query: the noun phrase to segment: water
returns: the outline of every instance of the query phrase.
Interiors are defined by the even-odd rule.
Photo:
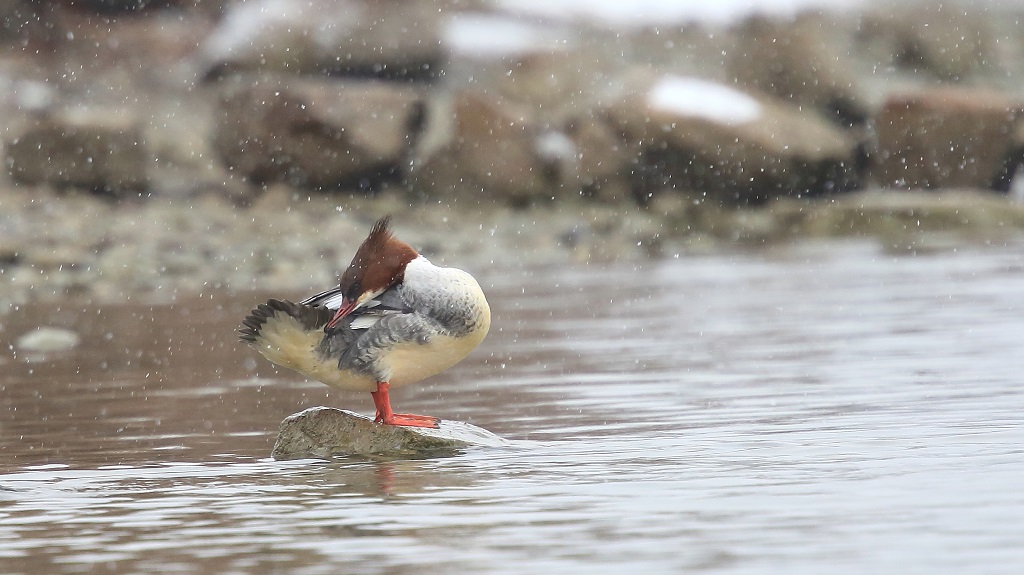
[[[272,368],[255,354],[235,344],[233,332],[245,311],[268,294],[214,294],[168,306],[34,305],[0,317],[4,345],[39,323],[77,329],[86,342],[73,352],[46,356],[0,355],[0,564],[4,573],[393,573],[427,569],[439,573],[867,573],[1017,573],[1024,563],[1024,257],[1019,247],[896,256],[854,242],[754,254],[677,259],[634,266],[497,269],[480,274],[496,312],[492,335],[470,359],[429,384],[396,392],[397,408],[472,422],[516,441],[513,449],[477,449],[448,459],[273,462],[267,458],[281,418],[317,403],[370,412],[370,397],[338,393]]]

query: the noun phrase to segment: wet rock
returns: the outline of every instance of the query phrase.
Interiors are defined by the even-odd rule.
[[[432,79],[440,74],[442,57],[440,23],[437,7],[433,2],[410,0],[379,2],[368,0],[312,0],[301,2],[283,2],[279,0],[254,0],[234,4],[220,25],[200,49],[199,65],[205,76],[211,78],[241,71],[283,72],[293,74],[323,73],[392,79]]]
[[[604,113],[623,141],[639,143],[643,154],[633,174],[633,185],[643,197],[649,189],[670,188],[705,192],[723,202],[745,204],[786,196],[809,196],[846,191],[859,183],[855,159],[856,145],[846,134],[820,117],[790,105],[699,78],[673,75],[653,76],[643,71],[626,80],[625,94],[605,109]]]
[[[877,153],[873,154],[873,173],[882,186],[907,189],[953,187],[992,188],[999,180],[1008,181],[1011,174],[1005,174],[1007,156],[1015,146],[1015,132],[1024,117],[1022,104],[997,91],[979,88],[935,88],[889,97],[876,118]]]
[[[416,89],[379,82],[340,82],[293,78],[286,81],[265,78],[259,81],[234,84],[225,89],[215,127],[214,146],[224,163],[257,183],[282,182],[308,187],[367,186],[398,173],[421,133],[424,111],[423,97]]]
[[[417,187],[436,197],[480,203],[505,202],[521,204],[540,199],[552,199],[564,193],[578,193],[564,188],[563,184],[574,169],[576,151],[573,142],[561,131],[544,125],[532,107],[479,91],[465,90],[456,94],[453,105],[454,124],[452,133],[446,142],[414,165],[413,174]]]
[[[80,341],[79,335],[73,331],[65,329],[46,327],[41,327],[18,338],[16,345],[17,349],[24,352],[45,353],[69,350],[77,346]]]
[[[508,441],[487,431],[463,422],[442,420],[438,429],[413,428],[376,424],[369,418],[352,412],[326,407],[313,407],[288,417],[282,422],[272,455],[277,460],[308,458],[329,459],[334,456],[355,455],[424,456],[458,452],[470,447],[500,447],[509,445]]]
[[[747,20],[735,31],[736,46],[728,52],[731,56],[726,65],[727,77],[735,78],[738,83],[748,89],[754,89],[804,107],[817,110],[828,118],[844,126],[865,124],[869,112],[855,89],[858,80],[852,70],[851,54],[841,52],[841,45],[835,38],[838,32],[834,14],[802,14],[793,21],[756,16]]]
[[[150,159],[141,122],[131,113],[121,110],[107,110],[84,108],[54,113],[37,118],[6,144],[6,162],[15,181],[31,184],[51,184],[59,187],[72,186],[115,192],[138,190],[148,185],[147,166]]]

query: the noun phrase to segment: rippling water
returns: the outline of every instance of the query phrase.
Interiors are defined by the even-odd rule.
[[[278,463],[267,459],[280,419],[307,406],[322,404],[372,411],[366,394],[341,394],[275,369],[234,342],[233,330],[246,310],[267,294],[216,294],[168,305],[28,307],[0,317],[3,346],[38,324],[72,327],[86,340],[74,352],[37,356],[9,352],[0,359],[0,559],[4,573],[394,573],[426,568],[438,573],[674,573],[693,571],[820,573],[1016,573],[1024,563],[1024,262],[1020,247],[895,256],[854,243],[606,267],[495,269],[480,274],[496,311],[492,335],[470,359],[430,384],[396,392],[398,408],[472,422],[516,441],[513,448],[472,450],[454,457],[422,460],[351,459]]]

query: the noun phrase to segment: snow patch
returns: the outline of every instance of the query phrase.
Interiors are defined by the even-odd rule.
[[[41,327],[22,336],[17,340],[17,348],[22,351],[43,353],[69,350],[77,346],[80,341],[80,337],[76,332],[61,328]]]
[[[562,160],[574,158],[577,153],[577,148],[574,142],[567,136],[561,132],[553,131],[548,131],[538,136],[536,143],[536,149],[539,156],[543,159],[549,161]]]
[[[286,50],[284,46],[274,46],[275,42],[289,41],[300,45],[311,44],[325,50],[336,49],[339,39],[349,35],[346,30],[361,19],[362,13],[358,5],[348,4],[340,5],[332,0],[308,0],[302,3],[291,0],[250,0],[236,5],[228,11],[215,32],[209,37],[204,46],[204,53],[215,58],[228,58],[242,54],[261,54],[268,51]]]
[[[255,38],[261,37],[283,22],[294,25],[301,25],[302,10],[287,0],[262,0],[240,4],[227,12],[218,29],[209,38],[205,47],[206,51],[221,57],[233,55],[238,51],[251,46]]]
[[[452,52],[465,56],[489,57],[527,53],[564,47],[568,43],[566,31],[501,16],[478,14],[460,14],[448,18],[444,27],[444,42]]]
[[[703,118],[720,124],[733,125],[745,124],[757,120],[761,114],[761,105],[757,100],[747,94],[722,84],[694,77],[666,76],[659,80],[648,93],[647,102],[652,109],[689,117]]]

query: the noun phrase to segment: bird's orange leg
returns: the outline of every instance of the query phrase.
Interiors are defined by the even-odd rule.
[[[439,419],[434,417],[414,414],[394,414],[390,405],[389,382],[378,382],[376,391],[371,393],[376,409],[375,422],[390,425],[414,427],[439,428]]]

